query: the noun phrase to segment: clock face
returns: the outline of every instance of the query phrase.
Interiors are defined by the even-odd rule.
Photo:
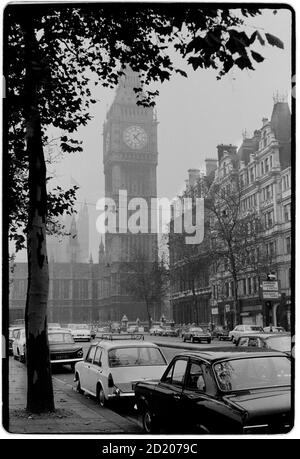
[[[130,126],[124,130],[123,137],[124,141],[126,145],[133,149],[140,149],[144,147],[146,145],[148,138],[147,134],[143,128],[139,126]]]

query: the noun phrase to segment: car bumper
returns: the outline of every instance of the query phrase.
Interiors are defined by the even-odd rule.
[[[50,360],[50,363],[53,364],[65,364],[76,363],[80,361],[83,361],[83,358],[75,358],[71,359],[56,359]]]

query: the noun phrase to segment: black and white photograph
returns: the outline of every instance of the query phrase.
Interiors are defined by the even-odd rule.
[[[64,437],[112,439],[102,454],[123,454],[131,457],[141,452],[134,440],[181,438],[181,443],[166,443],[169,454],[196,453],[197,439],[228,438],[289,438],[295,425],[295,272],[295,10],[285,3],[120,2],[14,2],[3,6],[3,20],[2,243],[2,429],[9,438]],[[132,441],[121,449],[112,442],[120,437]],[[196,439],[192,445],[183,441],[191,438]]]

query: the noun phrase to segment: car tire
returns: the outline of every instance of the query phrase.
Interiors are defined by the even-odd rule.
[[[99,404],[103,409],[107,404],[107,400],[106,400],[104,391],[102,387],[98,385],[97,390],[97,399]]]
[[[79,376],[77,374],[77,380],[76,391],[80,394],[84,394],[84,391],[82,390]]]
[[[159,433],[159,426],[157,421],[154,417],[150,410],[147,408],[143,411],[142,418],[142,422],[144,430],[147,434],[152,434]]]

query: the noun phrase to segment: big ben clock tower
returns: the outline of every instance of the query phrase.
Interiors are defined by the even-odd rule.
[[[137,73],[127,69],[125,74],[120,80],[113,103],[108,111],[106,120],[103,127],[103,157],[105,180],[105,196],[113,199],[116,204],[117,221],[120,214],[120,206],[125,206],[134,198],[142,198],[147,202],[149,227],[147,232],[140,232],[133,234],[127,229],[121,232],[118,226],[116,233],[105,233],[105,248],[107,264],[105,286],[101,303],[101,320],[120,320],[125,313],[130,321],[137,318],[147,320],[146,308],[140,301],[131,297],[124,285],[124,272],[129,263],[133,263],[138,259],[143,260],[147,263],[157,260],[157,234],[151,233],[150,225],[151,219],[151,198],[157,198],[156,170],[158,153],[157,148],[157,122],[153,108],[137,105],[137,98],[134,88],[140,87],[140,81]],[[119,202],[119,190],[127,192],[127,204]],[[130,219],[130,210],[127,209],[127,215]]]

